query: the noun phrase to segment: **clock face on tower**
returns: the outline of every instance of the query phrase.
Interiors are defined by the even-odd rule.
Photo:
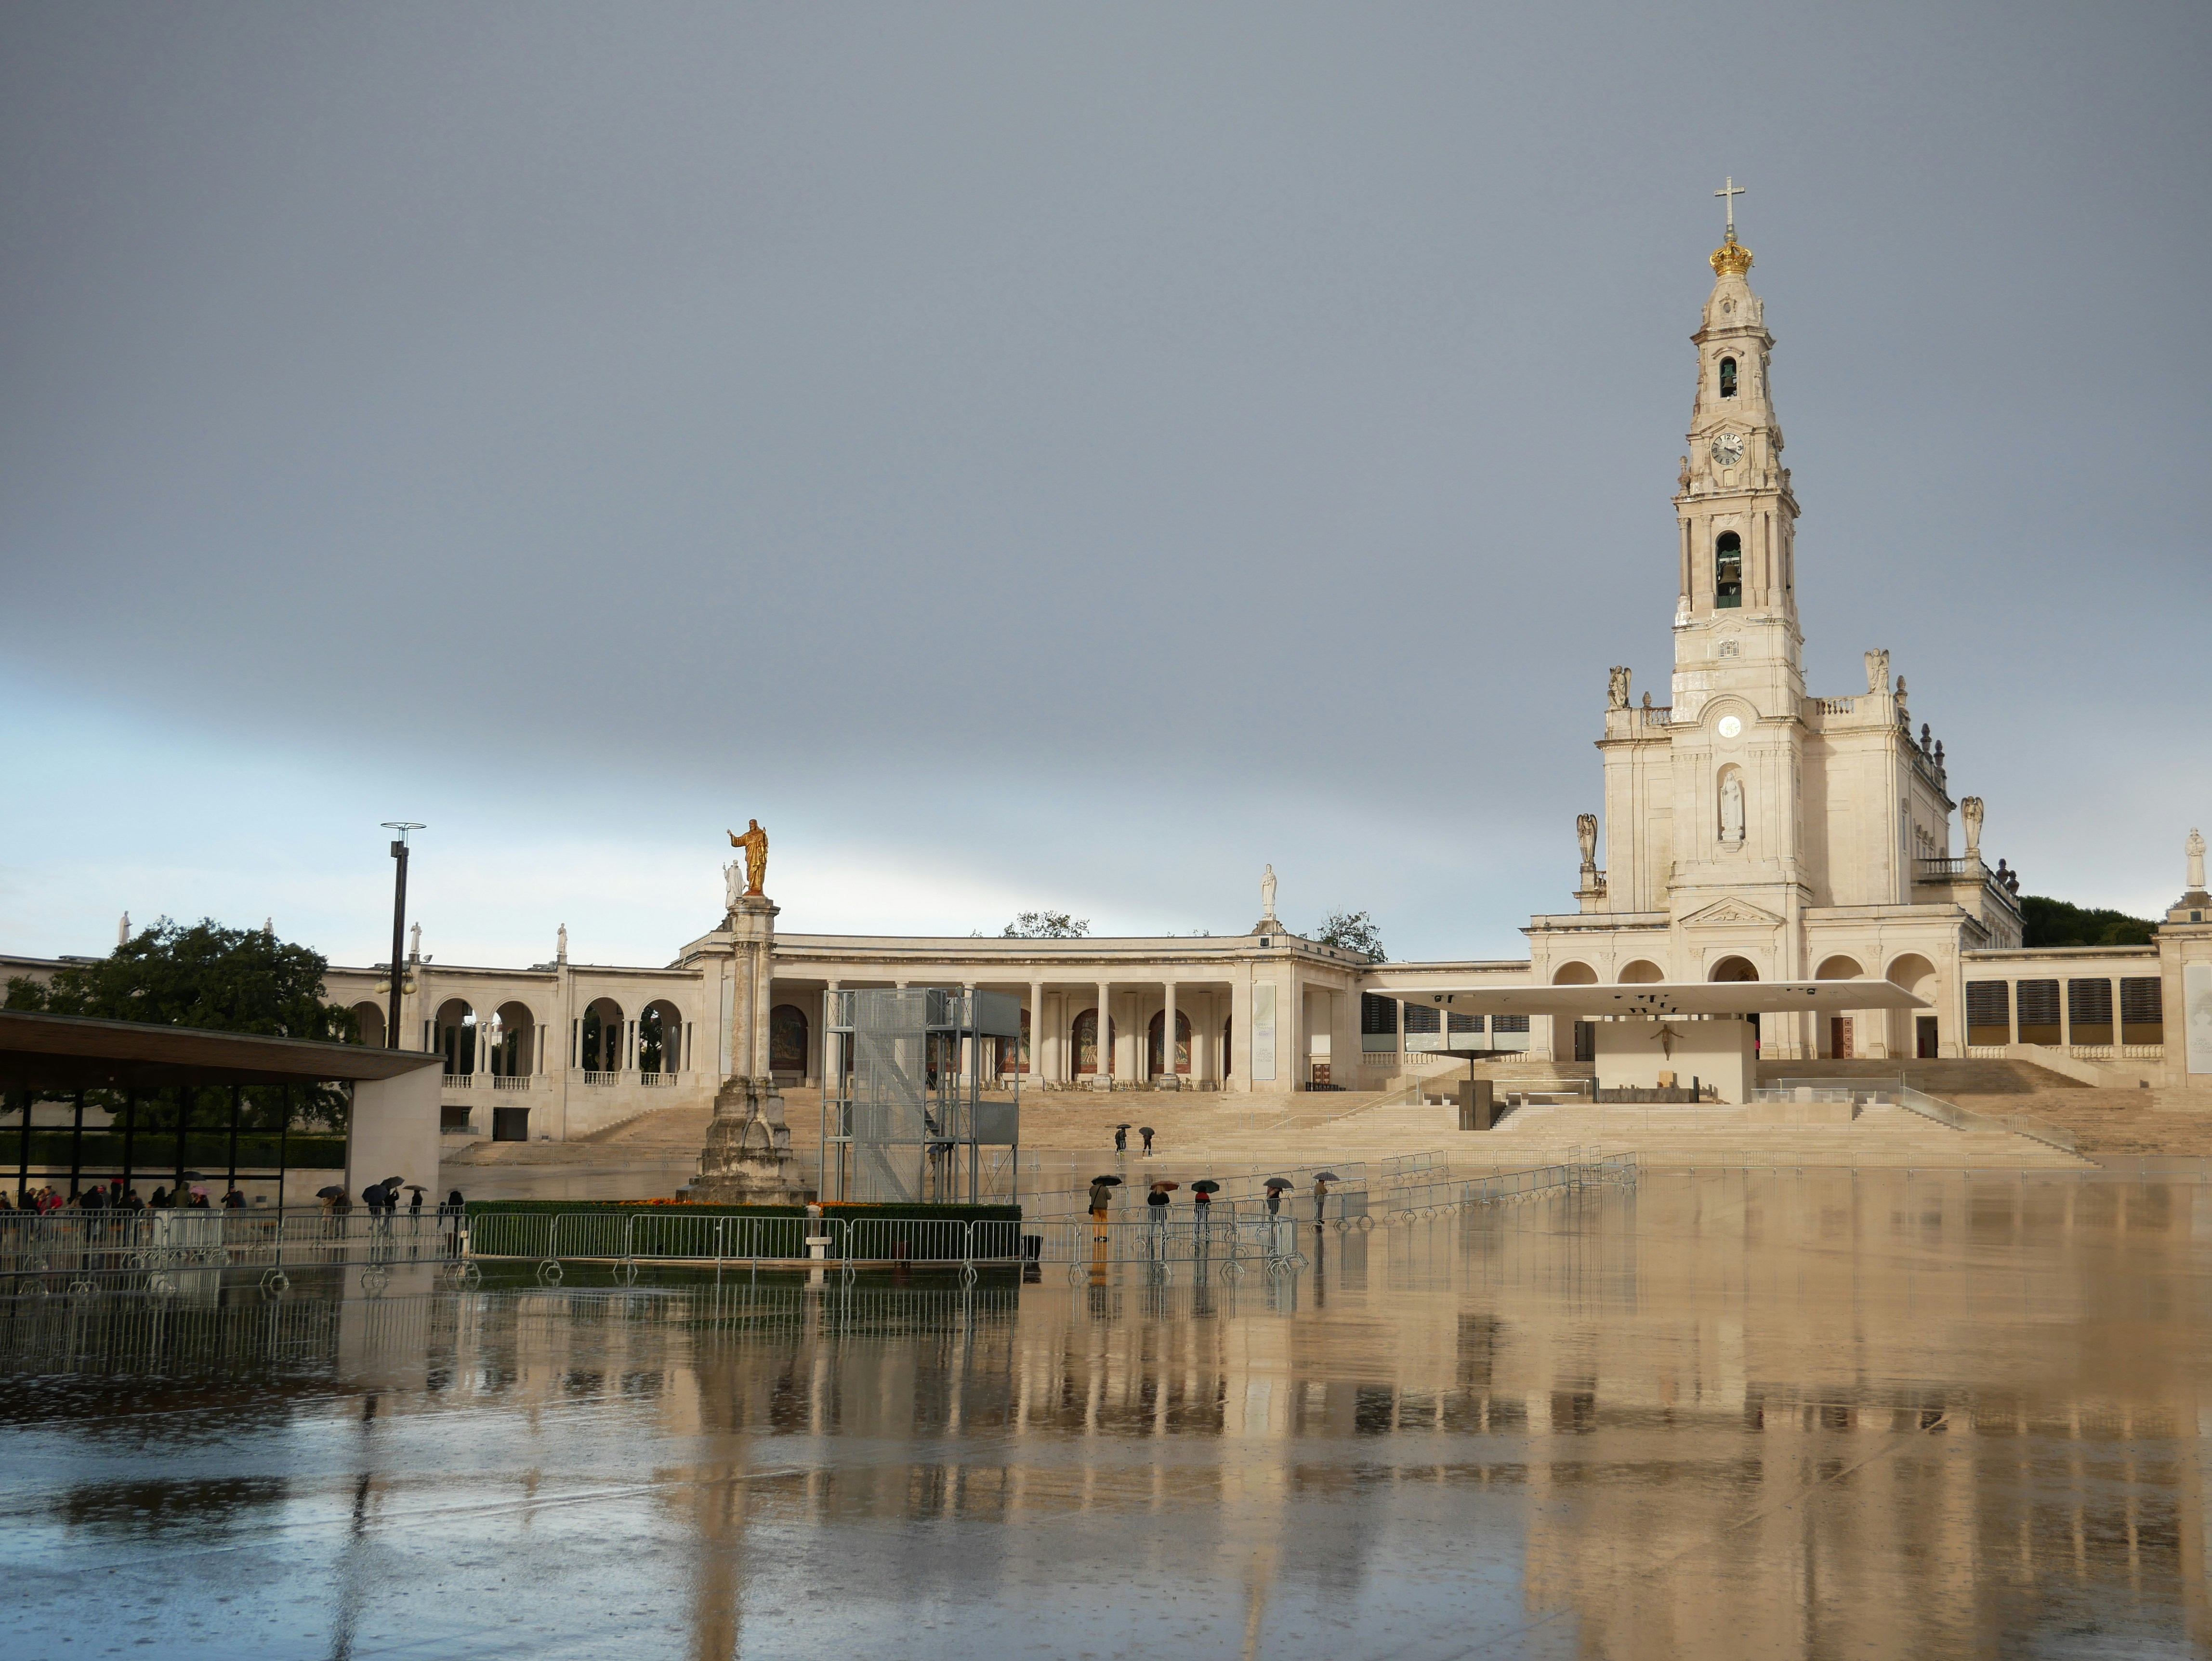
[[[1745,451],[1745,439],[1740,432],[1726,431],[1717,435],[1711,441],[1711,451],[1713,460],[1722,467],[1732,467],[1741,461]]]

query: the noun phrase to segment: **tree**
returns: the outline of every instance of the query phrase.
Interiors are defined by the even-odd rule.
[[[1076,920],[1068,912],[1029,911],[1021,914],[1004,928],[1000,937],[1009,939],[1075,939],[1087,936],[1090,930],[1090,920]]]
[[[46,984],[22,977],[8,981],[5,1007],[146,1024],[185,1026],[295,1038],[349,1042],[357,1035],[351,1010],[322,1001],[326,960],[309,947],[283,942],[260,929],[228,929],[210,918],[187,928],[163,917],[101,960],[66,964]],[[311,1117],[331,1118],[343,1108],[342,1093],[319,1086],[308,1092],[301,1101]],[[257,1087],[250,1095],[262,1106],[276,1099],[271,1087]]]
[[[1352,912],[1339,910],[1329,915],[1313,937],[1317,942],[1358,953],[1368,962],[1378,964],[1387,961],[1387,953],[1370,914],[1364,910]]]
[[[2150,920],[2136,917],[2114,910],[2086,908],[2045,897],[2021,896],[2020,902],[2023,916],[2024,946],[2033,948],[2083,946],[2089,947],[2153,944],[2157,925]]]

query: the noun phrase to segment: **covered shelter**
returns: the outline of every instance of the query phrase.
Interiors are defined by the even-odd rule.
[[[1828,980],[1663,982],[1598,984],[1511,985],[1472,980],[1448,985],[1424,974],[1399,987],[1386,967],[1375,972],[1372,990],[1467,1014],[1531,1014],[1590,1024],[1599,1089],[1653,1088],[1693,1079],[1715,1086],[1721,1101],[1746,1101],[1755,1080],[1757,1016],[1771,1013],[1839,1014],[1859,1011],[1927,1008],[1927,1001],[1888,980],[1867,977]]]
[[[113,1090],[130,1095],[181,1086],[290,1086],[342,1083],[351,1087],[344,1181],[349,1192],[396,1173],[406,1182],[435,1185],[439,1162],[441,1057],[439,1054],[17,1011],[0,1011],[0,1091],[50,1095]]]

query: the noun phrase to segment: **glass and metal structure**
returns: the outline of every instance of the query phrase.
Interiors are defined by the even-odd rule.
[[[1020,1043],[1020,1000],[1012,994],[948,988],[836,989],[825,994],[821,1187],[823,1200],[954,1203],[1013,1203],[1018,1138],[1018,1073],[1000,1080],[997,1051],[1001,1042]]]

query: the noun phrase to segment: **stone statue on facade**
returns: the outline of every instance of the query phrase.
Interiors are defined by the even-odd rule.
[[[1739,774],[1731,771],[1723,780],[1720,789],[1720,830],[1723,843],[1736,844],[1745,841],[1746,822],[1744,793]]]
[[[556,962],[564,964],[568,961],[568,937],[566,927],[564,922],[559,926],[556,934]]]
[[[745,886],[745,867],[743,861],[732,861],[722,867],[726,880],[726,910],[734,911],[744,893]]]
[[[417,922],[411,926],[410,936],[410,961],[421,961],[421,924]]]
[[[1961,799],[1960,809],[1965,837],[1965,857],[1971,861],[1978,861],[1984,813],[1983,800],[1976,795]]]
[[[1577,816],[1576,823],[1582,869],[1587,873],[1594,870],[1598,822],[1595,814],[1585,812]]]
[[[1276,921],[1275,907],[1277,880],[1271,862],[1265,867],[1261,884],[1262,901],[1262,920],[1271,922]]]
[[[1613,666],[1609,672],[1608,710],[1626,710],[1630,706],[1632,672],[1628,666]]]
[[[2187,890],[2193,893],[2204,891],[2206,887],[2206,843],[2199,830],[2193,827],[2185,843],[2187,880]]]
[[[742,835],[732,831],[728,833],[731,845],[744,849],[746,885],[741,897],[757,897],[764,896],[764,882],[769,846],[767,834],[756,818],[749,820],[749,830]]]
[[[1687,494],[1692,487],[1693,476],[1689,459],[1685,456],[1680,459],[1680,465],[1678,476],[1678,486],[1680,493]]]
[[[1887,648],[1877,648],[1863,653],[1869,694],[1877,696],[1886,694],[1889,690],[1889,654]]]

